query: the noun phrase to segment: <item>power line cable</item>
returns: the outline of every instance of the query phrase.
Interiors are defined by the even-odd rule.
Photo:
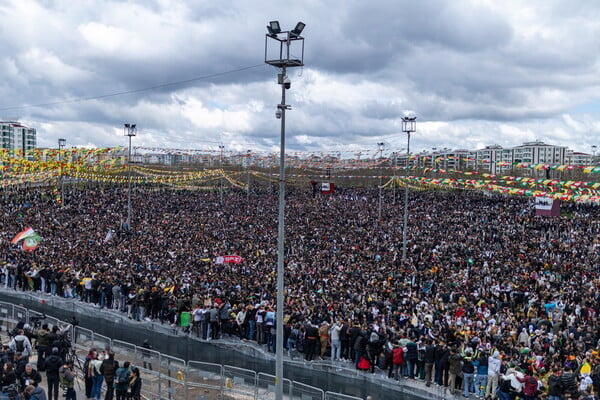
[[[227,71],[174,82],[166,83],[153,86],[125,91],[95,96],[75,99],[44,103],[35,104],[0,108],[0,111],[4,111],[15,110],[38,107],[44,107],[88,101],[109,98],[129,94],[144,92],[167,87],[180,85],[197,81],[204,80],[252,69],[261,66],[265,66],[265,64],[263,63]]]

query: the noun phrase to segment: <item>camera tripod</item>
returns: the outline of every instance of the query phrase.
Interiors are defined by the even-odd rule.
[[[82,365],[80,360],[77,355],[74,347],[69,347],[64,357],[65,363],[72,361],[73,363],[73,373],[77,367],[81,372],[82,370],[82,376],[85,378],[87,371],[84,371],[83,365]],[[81,389],[81,385],[80,381],[76,379],[77,386],[80,391]]]

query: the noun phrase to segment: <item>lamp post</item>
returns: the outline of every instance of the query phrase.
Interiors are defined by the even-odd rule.
[[[596,151],[597,147],[596,145],[592,145],[591,147],[592,151],[592,157],[591,164],[594,165],[595,165],[596,157]]]
[[[63,157],[62,150],[66,145],[66,139],[62,138],[59,138],[58,141],[59,155],[61,163],[60,171],[60,175],[61,197],[61,201],[63,205],[65,204],[64,189],[64,184],[63,169],[62,165]]]
[[[408,169],[410,157],[410,135],[412,132],[416,132],[416,117],[404,116],[406,117],[402,117],[402,131],[407,134],[407,174],[406,178],[408,177]],[[405,182],[404,216],[403,233],[402,261],[406,261],[407,243],[407,235],[408,213],[408,180],[406,179]]]
[[[382,156],[385,144],[383,142],[379,142],[377,143],[378,147],[378,150],[380,154],[380,166],[379,187],[379,191],[378,212],[378,219],[380,222],[382,215],[382,203],[383,199],[382,194],[382,186],[383,164],[383,156]]]
[[[284,253],[285,221],[285,114],[291,107],[285,103],[286,90],[290,89],[291,83],[286,73],[288,68],[303,66],[304,44],[304,38],[300,36],[305,26],[303,22],[298,22],[295,28],[290,31],[282,31],[278,21],[271,21],[267,27],[268,32],[265,36],[265,63],[280,69],[278,76],[278,82],[281,86],[281,103],[277,105],[276,117],[281,120],[280,137],[279,193],[278,216],[278,245],[277,276],[276,337],[280,339],[276,340],[276,383],[276,400],[283,400],[283,342],[284,332],[283,327],[284,309]],[[294,45],[297,50],[293,54],[300,54],[300,58],[291,58],[290,48]],[[274,58],[269,57],[269,43],[271,43],[271,48],[275,47]]]
[[[219,145],[220,152],[219,157],[219,166],[221,170],[222,175],[219,181],[220,181],[220,202],[222,205],[223,201],[223,157],[224,145]]]
[[[246,162],[247,178],[247,206],[249,209],[249,204],[250,186],[250,176],[249,172],[250,162],[251,150],[247,150]]]
[[[131,141],[132,137],[136,136],[137,129],[136,124],[124,123],[124,130],[125,136],[129,136],[128,159],[128,186],[127,219],[127,230],[131,229],[131,218],[132,214],[131,197],[131,185],[132,181],[131,170],[131,149],[132,151]]]

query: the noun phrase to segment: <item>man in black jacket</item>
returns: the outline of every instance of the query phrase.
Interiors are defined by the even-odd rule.
[[[436,347],[434,360],[435,372],[435,376],[434,380],[435,384],[442,386],[448,386],[449,366],[449,360],[450,352],[448,347],[442,340]]]
[[[305,328],[305,361],[311,361],[315,355],[317,342],[318,338],[318,329],[313,323],[308,323]]]
[[[116,371],[119,366],[119,362],[114,359],[115,354],[112,350],[108,352],[108,357],[102,361],[100,368],[100,373],[103,375],[106,382],[106,391],[104,399],[107,400],[112,400],[114,396],[114,383]]]
[[[573,367],[567,366],[565,370],[561,376],[560,380],[565,394],[569,394],[571,398],[576,399],[579,395],[577,377],[572,368]]]
[[[436,351],[436,346],[432,339],[428,338],[425,342],[426,343],[425,348],[424,354],[425,372],[425,376],[426,386],[430,386],[432,381],[433,366],[434,366]]]
[[[59,369],[64,363],[62,359],[59,355],[59,349],[55,347],[51,349],[51,353],[45,360],[45,366],[46,370],[48,393],[47,391],[48,400],[58,400],[59,376]]]
[[[38,386],[41,381],[42,381],[42,377],[40,373],[34,368],[34,364],[28,363],[25,368],[25,371],[21,374],[20,379],[20,383],[22,388],[26,387],[30,385],[34,386]]]

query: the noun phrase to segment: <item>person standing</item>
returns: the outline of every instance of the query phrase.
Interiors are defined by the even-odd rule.
[[[430,386],[432,382],[433,374],[433,368],[435,360],[436,350],[436,345],[433,340],[428,338],[426,342],[424,354],[424,360],[425,376],[426,386]]]
[[[449,374],[448,385],[450,392],[454,394],[457,389],[457,379],[461,373],[461,367],[462,357],[453,346],[450,350],[450,355],[448,360],[449,366]]]
[[[96,349],[92,347],[89,351],[87,356],[83,365],[83,371],[84,377],[85,391],[86,399],[91,399],[91,394],[93,383],[93,377],[92,373],[93,373],[91,366],[91,361],[96,358]]]
[[[316,326],[310,323],[308,323],[305,330],[306,334],[305,339],[305,361],[312,361],[315,354],[317,342],[318,334],[318,330]]]
[[[45,360],[45,367],[47,379],[48,395],[48,400],[58,400],[59,379],[59,371],[64,362],[59,355],[59,350],[57,347],[53,347],[49,356]]]
[[[59,375],[60,385],[65,394],[65,400],[76,400],[76,393],[74,387],[75,374],[73,371],[73,360],[68,360],[64,365],[60,367],[59,371]]]
[[[38,355],[37,358],[37,370],[41,372],[45,370],[44,362],[46,357],[50,355],[51,338],[49,329],[48,324],[44,323],[41,327],[36,333],[36,342]]]
[[[131,371],[131,376],[129,384],[130,400],[141,400],[141,395],[142,381],[140,376],[140,372],[138,368],[134,367]]]
[[[92,369],[91,373],[93,381],[92,380],[92,385],[90,398],[93,400],[101,400],[101,394],[102,386],[104,379],[103,375],[99,372],[103,361],[99,356],[90,361],[90,368]]]
[[[152,347],[149,342],[148,339],[145,339],[141,347],[142,347],[142,352],[143,366],[145,369],[149,369],[151,371],[153,370],[152,365],[152,356],[150,351]]]
[[[320,349],[319,358],[322,359],[324,358],[328,347],[329,347],[330,341],[329,330],[329,326],[327,322],[323,321],[319,327],[318,329]]]
[[[334,324],[333,324],[329,331],[329,335],[331,342],[331,360],[333,361],[340,360],[342,356],[341,357],[342,351],[342,347],[341,332],[343,327],[342,322],[338,321]]]
[[[107,358],[104,359],[100,367],[100,372],[104,377],[106,384],[106,390],[104,400],[112,400],[114,396],[114,386],[115,374],[118,367],[118,362],[114,358],[116,354],[112,351],[108,351]]]
[[[128,394],[129,384],[131,376],[130,367],[130,361],[125,361],[122,367],[118,368],[115,375],[115,386],[116,400],[128,400]]]
[[[486,393],[485,398],[489,397],[493,399],[497,398],[497,390],[499,382],[499,378],[501,363],[499,350],[495,350],[493,354],[488,359],[488,371],[486,389]]]
[[[19,329],[16,336],[9,342],[9,349],[14,353],[21,353],[22,357],[29,363],[29,357],[32,356],[33,352],[31,343],[29,339],[25,334],[24,329]]]

